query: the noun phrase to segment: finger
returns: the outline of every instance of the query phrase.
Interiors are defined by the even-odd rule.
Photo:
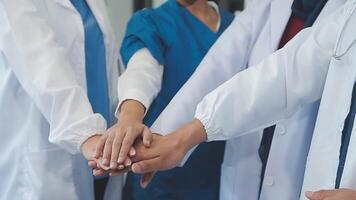
[[[109,135],[105,143],[105,145],[103,153],[102,161],[102,165],[109,167],[110,160],[112,147],[113,142],[114,138],[114,134],[109,134]]]
[[[144,160],[133,164],[132,167],[132,171],[137,174],[142,174],[154,171],[160,170],[161,162],[161,161],[160,157],[158,157],[148,160]]]
[[[97,162],[93,160],[89,160],[91,161],[88,161],[88,166],[94,169],[95,168],[97,168]]]
[[[153,136],[151,130],[146,126],[145,125],[143,132],[143,144],[147,147],[149,147],[152,142],[153,138]]]
[[[116,132],[115,138],[113,142],[112,150],[111,155],[111,159],[110,168],[113,169],[117,168],[118,163],[117,162],[119,154],[119,152],[121,148],[121,146],[123,139],[125,136],[121,131],[117,131],[119,132]]]
[[[125,166],[124,164],[120,164],[117,168],[117,170],[122,170],[126,167]]]
[[[96,176],[102,176],[107,172],[105,170],[101,169],[94,169],[93,171],[93,175]]]
[[[127,157],[124,162],[124,166],[127,167],[131,166],[132,162],[130,158]]]
[[[328,197],[334,193],[336,191],[334,190],[322,190],[315,192],[311,192],[309,191],[305,193],[306,197],[310,199],[311,200],[322,200]]]
[[[140,184],[143,189],[145,189],[151,181],[153,178],[156,172],[148,172],[150,173],[143,174],[141,178]]]
[[[130,157],[134,157],[136,155],[136,151],[134,147],[131,147],[130,152],[129,150],[129,155]]]
[[[102,135],[99,140],[97,144],[94,152],[94,156],[92,157],[96,158],[99,158],[102,154],[105,144],[106,140],[108,136],[108,134],[104,134],[106,135]]]
[[[103,169],[105,171],[109,171],[110,169],[111,168],[107,166],[102,164],[103,162],[101,158],[98,162],[97,160],[97,169]]]
[[[132,131],[127,131],[123,140],[119,155],[119,157],[117,161],[120,164],[122,164],[125,160],[129,152],[129,151],[133,145],[136,138],[136,134]]]
[[[145,147],[142,142],[141,140],[140,142],[136,143],[139,145],[135,145],[136,156],[135,154],[135,156],[131,158],[131,160],[133,163],[138,162],[143,160],[147,160],[155,158],[159,156],[160,155],[158,151],[158,149],[150,148]]]

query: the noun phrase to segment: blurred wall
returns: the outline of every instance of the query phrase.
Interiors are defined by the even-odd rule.
[[[108,8],[109,15],[111,19],[112,24],[114,31],[119,39],[120,44],[121,42],[125,32],[126,25],[132,14],[133,10],[133,5],[132,0],[106,0],[106,1]]]

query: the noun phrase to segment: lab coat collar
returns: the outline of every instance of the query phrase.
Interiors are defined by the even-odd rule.
[[[273,0],[271,3],[271,39],[271,46],[272,50],[274,50],[278,48],[279,42],[283,34],[292,12],[291,9],[284,9],[285,7],[291,8],[292,4],[294,0]],[[327,15],[331,13],[332,13],[332,9],[334,9],[342,4],[343,4],[347,1],[345,0],[329,0],[326,4],[316,20],[315,23],[316,24],[321,20]]]

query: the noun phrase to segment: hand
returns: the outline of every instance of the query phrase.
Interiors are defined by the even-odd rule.
[[[111,169],[106,170],[101,167],[100,164],[99,160],[90,160],[89,162],[88,160],[88,164],[93,170],[93,175],[96,176],[101,176],[107,173],[109,173],[109,176],[119,176],[123,175],[128,172],[131,171],[131,166],[125,167],[126,168],[119,170],[120,169],[109,170]]]
[[[143,145],[139,140],[135,146],[136,151],[136,155],[133,159],[134,163],[131,168],[134,173],[145,174],[141,180],[141,186],[145,187],[153,177],[155,171],[160,170],[166,170],[174,168],[178,165],[189,150],[196,145],[206,140],[206,133],[204,128],[202,124],[199,120],[193,120],[191,123],[176,131],[166,136],[161,136],[154,133],[152,145],[148,148]]]
[[[123,169],[123,168],[131,165],[132,163],[127,154],[131,157],[135,155],[135,151],[132,147],[136,139],[137,138],[142,136],[144,145],[149,146],[151,142],[152,138],[152,134],[148,127],[145,126],[142,122],[143,117],[144,113],[144,109],[143,105],[138,102],[133,100],[126,101],[122,104],[118,123],[108,130],[106,134],[100,139],[96,148],[94,157],[98,159],[102,156],[102,160],[101,164],[104,168],[117,169],[119,164],[119,169]]]
[[[83,143],[81,146],[81,151],[84,157],[88,160],[93,160],[94,158],[94,154],[97,143],[99,140],[101,136],[100,135],[96,135],[89,138],[85,141]]]
[[[337,189],[333,190],[322,190],[315,192],[306,192],[306,197],[310,200],[355,200],[356,198],[356,191],[348,189]]]

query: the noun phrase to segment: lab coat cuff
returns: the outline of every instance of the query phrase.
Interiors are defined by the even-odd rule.
[[[215,125],[213,120],[210,117],[203,113],[197,112],[195,116],[195,118],[199,120],[203,125],[205,129],[207,136],[207,142],[219,140],[221,140],[222,131],[219,127]]]
[[[99,114],[95,114],[74,124],[65,131],[61,133],[57,134],[50,134],[49,141],[63,148],[72,154],[76,154],[81,153],[81,145],[88,139],[93,136],[98,135],[104,134],[107,128],[107,124],[105,119]]]
[[[139,90],[133,89],[130,90],[125,92],[125,94],[120,97],[118,105],[115,112],[115,116],[118,116],[120,108],[123,103],[128,100],[134,100],[140,102],[145,108],[145,115],[146,115],[151,104],[153,100],[153,99],[149,97],[143,92]]]
[[[96,135],[101,135],[105,133],[107,128],[107,124],[104,118],[99,114],[95,114],[95,118],[98,120],[94,120],[89,126],[89,123],[82,127],[84,128],[80,130],[78,130],[77,135],[78,136],[74,139],[76,151],[79,153],[81,152],[81,145],[87,140],[91,137],[95,136]]]

